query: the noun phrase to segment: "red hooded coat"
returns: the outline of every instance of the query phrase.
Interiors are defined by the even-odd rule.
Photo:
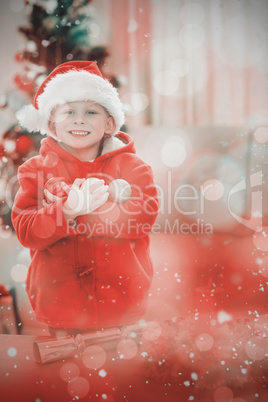
[[[43,139],[39,155],[30,159],[20,166],[18,174],[20,186],[16,196],[12,212],[13,224],[19,240],[23,246],[30,248],[32,261],[30,265],[26,282],[26,290],[38,321],[46,322],[49,326],[86,329],[126,324],[136,321],[142,317],[146,308],[148,293],[151,284],[153,272],[149,249],[149,234],[157,216],[158,208],[157,190],[153,182],[152,169],[136,155],[133,141],[127,134],[120,132],[115,136],[105,140],[102,155],[96,158],[94,162],[81,161],[63,149],[50,137]],[[66,198],[60,199],[48,205],[44,205],[44,186],[51,177],[65,177],[67,181],[72,183],[76,178],[96,177],[104,180],[106,185],[115,179],[124,179],[132,186],[131,198],[122,204],[118,204],[109,200],[101,207],[89,214],[77,218],[78,223],[75,228],[71,228],[66,221],[62,212],[62,204]]]

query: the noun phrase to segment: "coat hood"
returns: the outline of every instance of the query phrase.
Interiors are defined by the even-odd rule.
[[[133,139],[127,134],[123,132],[119,132],[117,135],[107,138],[104,141],[103,148],[100,156],[98,156],[94,161],[101,161],[117,154],[125,152],[132,153],[136,153]],[[74,162],[76,162],[80,160],[59,146],[57,142],[51,137],[46,138],[42,139],[41,143],[40,154],[44,157],[49,153],[55,153],[62,159]]]

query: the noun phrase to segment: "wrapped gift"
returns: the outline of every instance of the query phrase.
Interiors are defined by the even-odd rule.
[[[43,364],[71,357],[78,355],[82,355],[84,350],[89,346],[96,344],[105,344],[105,349],[114,348],[118,341],[122,339],[134,338],[138,339],[141,335],[143,329],[137,324],[126,325],[126,326],[106,328],[104,329],[79,334],[75,336],[68,336],[60,338],[48,337],[42,337],[35,340],[33,347],[34,355],[37,362]]]

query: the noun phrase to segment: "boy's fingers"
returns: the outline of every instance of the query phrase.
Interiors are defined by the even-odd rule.
[[[90,184],[90,189],[91,193],[92,193],[96,192],[94,191],[101,187],[104,186],[104,180],[99,180],[99,181],[92,184]]]
[[[49,201],[53,202],[59,199],[60,198],[56,196],[51,193],[46,189],[44,189],[44,193],[47,198]]]
[[[68,195],[70,191],[71,188],[64,182],[61,182],[61,187],[67,194]]]
[[[104,194],[107,192],[108,192],[108,190],[109,186],[103,186],[105,185],[101,186],[96,189],[92,192],[92,195],[97,196]]]
[[[75,179],[71,187],[80,187],[80,185],[87,179],[83,178],[78,178],[76,179]]]
[[[87,178],[82,188],[84,192],[85,191],[90,191],[88,192],[92,193],[98,188],[104,185],[104,180],[97,179],[95,182],[92,182],[92,178]]]

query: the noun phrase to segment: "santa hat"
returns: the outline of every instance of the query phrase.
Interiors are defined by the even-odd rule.
[[[43,134],[52,134],[48,125],[52,109],[56,106],[65,104],[67,102],[90,100],[103,106],[114,119],[116,127],[113,134],[117,133],[124,122],[124,115],[121,102],[117,91],[108,80],[103,77],[95,62],[91,61],[74,61],[61,64],[54,69],[46,78],[37,91],[32,105],[27,105],[18,111],[16,115],[21,126],[25,127],[28,131],[39,131]]]

